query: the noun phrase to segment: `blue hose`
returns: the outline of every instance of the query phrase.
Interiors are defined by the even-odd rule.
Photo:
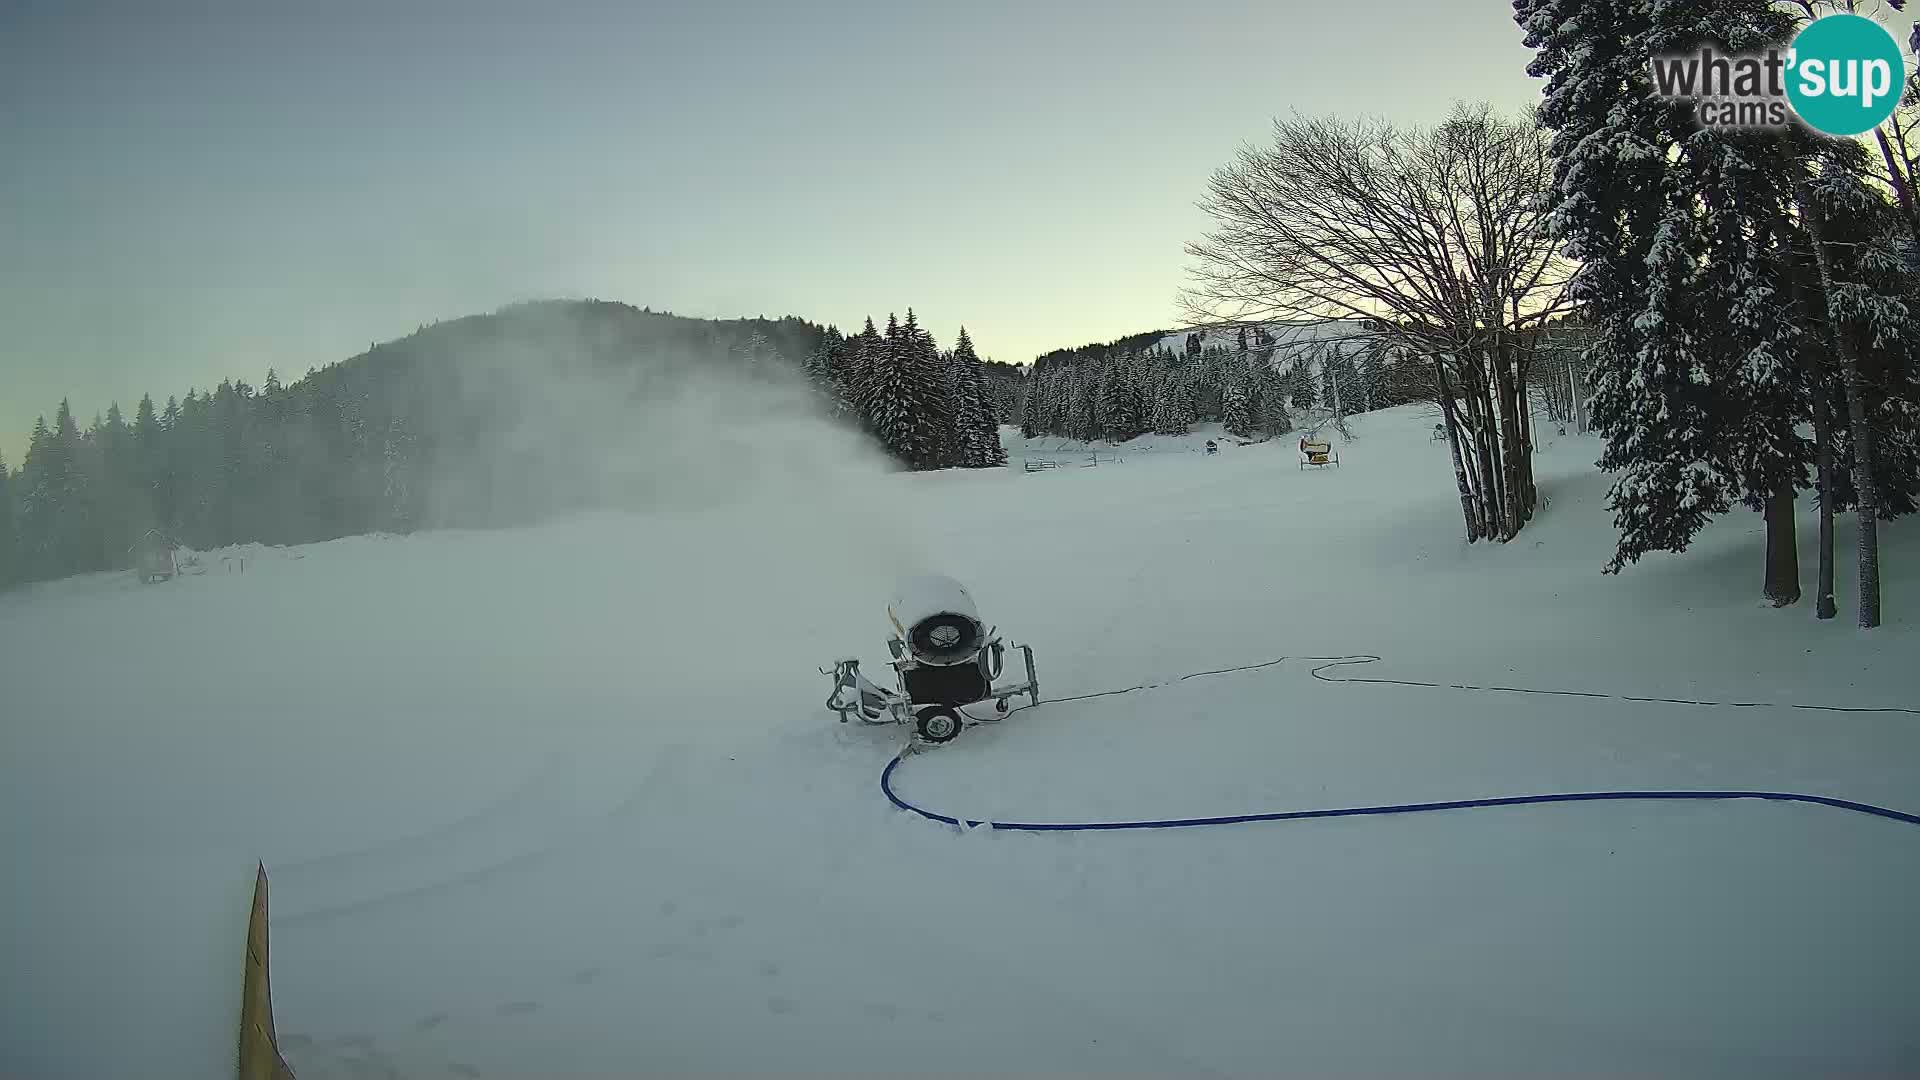
[[[879,785],[893,806],[934,822],[970,828],[985,826],[995,830],[1029,832],[1080,832],[1188,828],[1263,822],[1378,815],[1565,802],[1626,801],[1687,801],[1747,799],[1817,804],[1920,826],[1920,816],[1874,805],[1823,796],[1794,793],[1754,791],[1614,791],[1559,793],[1357,807],[1129,821],[1033,823],[962,819],[932,811],[908,802],[894,790],[892,777],[904,758],[896,755],[883,770]]]

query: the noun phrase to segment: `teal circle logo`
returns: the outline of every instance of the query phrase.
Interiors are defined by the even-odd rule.
[[[1854,136],[1873,129],[1890,117],[1900,99],[1906,75],[1902,50],[1891,34],[1876,21],[1856,14],[1827,14],[1805,26],[1794,39],[1790,53],[1786,88],[1790,104],[1806,125],[1831,136]]]

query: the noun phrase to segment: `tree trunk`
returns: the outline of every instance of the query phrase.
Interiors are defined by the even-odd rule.
[[[1569,390],[1575,429],[1577,433],[1585,433],[1587,428],[1582,399],[1579,392],[1579,380],[1575,363],[1570,357],[1568,364]]]
[[[1577,432],[1579,427],[1577,413],[1575,407],[1574,373],[1572,360],[1567,358],[1564,362],[1564,371],[1558,372],[1549,380],[1563,396],[1565,402],[1560,419],[1569,425],[1570,429]]]
[[[1526,382],[1516,353],[1508,383],[1512,401],[1510,408],[1516,420],[1514,436],[1515,443],[1513,455],[1516,473],[1513,484],[1518,496],[1518,511],[1515,523],[1516,532],[1530,522],[1537,505],[1537,489],[1535,484],[1533,457],[1535,446]],[[1535,368],[1537,356],[1530,356],[1527,368]]]
[[[1783,484],[1766,502],[1764,512],[1767,537],[1764,594],[1774,607],[1785,607],[1797,602],[1801,595],[1794,515],[1795,493],[1791,484]]]
[[[1524,447],[1521,457],[1524,485],[1526,520],[1530,522],[1539,505],[1539,494],[1536,479],[1534,456],[1537,450],[1531,410],[1525,407],[1524,398],[1521,413]]]
[[[1867,422],[1862,381],[1858,363],[1843,327],[1835,324],[1830,312],[1835,282],[1824,241],[1824,227],[1812,204],[1805,175],[1796,170],[1795,191],[1799,210],[1811,237],[1833,344],[1841,364],[1853,444],[1853,476],[1857,499],[1858,545],[1859,626],[1866,630],[1880,625],[1880,588],[1877,534],[1878,495],[1873,466],[1875,459],[1872,430]]]
[[[1816,605],[1816,618],[1833,619],[1837,612],[1834,596],[1834,547],[1831,422],[1827,393],[1828,388],[1823,379],[1816,378],[1813,411],[1816,445],[1816,480],[1819,503],[1818,575]]]
[[[1883,127],[1876,127],[1873,132],[1913,240],[1920,244],[1920,208],[1916,208],[1915,200],[1911,188],[1912,176],[1896,160],[1896,156],[1888,140]]]
[[[1478,472],[1482,481],[1483,507],[1487,517],[1488,535],[1506,542],[1513,535],[1506,516],[1507,505],[1497,444],[1499,432],[1484,366],[1476,374],[1476,382],[1470,400],[1475,427]]]
[[[1865,630],[1881,625],[1880,582],[1877,535],[1878,495],[1874,472],[1875,451],[1873,433],[1865,414],[1862,380],[1850,346],[1843,346],[1842,361],[1844,367],[1849,418],[1853,436],[1853,477],[1857,500],[1858,545],[1857,566],[1859,597],[1858,625]]]
[[[1446,377],[1442,362],[1436,357],[1433,362],[1438,393],[1437,398],[1443,412],[1446,433],[1461,501],[1468,542],[1473,543],[1485,536],[1484,524],[1478,509],[1475,493],[1470,485],[1464,456],[1462,451],[1460,426],[1455,413],[1451,387]]]
[[[1530,519],[1533,507],[1533,495],[1531,479],[1531,442],[1527,430],[1527,413],[1519,397],[1510,385],[1507,408],[1511,419],[1508,454],[1511,474],[1507,482],[1513,507],[1512,514],[1512,528],[1516,535]]]
[[[1493,539],[1497,534],[1497,509],[1490,484],[1483,466],[1482,448],[1483,426],[1478,416],[1475,394],[1471,388],[1463,384],[1459,389],[1460,396],[1454,403],[1463,435],[1462,450],[1468,477],[1475,493],[1475,504],[1479,517],[1482,538]]]
[[[1503,335],[1497,335],[1488,349],[1494,375],[1492,390],[1498,407],[1500,462],[1502,473],[1503,514],[1506,528],[1504,538],[1511,539],[1521,529],[1524,519],[1524,494],[1519,456],[1525,453],[1520,431],[1519,418],[1514,406],[1510,345]]]

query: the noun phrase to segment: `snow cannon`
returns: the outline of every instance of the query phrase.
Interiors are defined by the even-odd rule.
[[[987,638],[987,633],[972,597],[959,581],[943,576],[922,576],[902,580],[887,610],[896,638],[904,643],[907,653],[920,664],[944,667],[962,664],[975,659]]]
[[[998,721],[1012,712],[1011,699],[1024,696],[1030,704],[1038,704],[1038,686],[1031,646],[1004,641],[982,620],[972,595],[959,581],[947,576],[918,576],[901,580],[886,611],[893,633],[887,640],[894,685],[891,689],[865,678],[856,658],[846,658],[821,671],[835,679],[826,705],[844,723],[856,718],[871,724],[912,724],[916,743],[942,744],[956,738],[967,721]],[[1024,662],[1025,680],[1000,683],[1007,648],[1018,649]],[[968,707],[990,702],[994,708],[991,716],[974,715]]]

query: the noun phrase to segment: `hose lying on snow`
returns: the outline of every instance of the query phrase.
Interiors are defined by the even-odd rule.
[[[1549,803],[1620,801],[1697,801],[1747,799],[1815,804],[1920,826],[1920,815],[1844,799],[1789,792],[1720,790],[1636,790],[1556,793],[1354,807],[1126,821],[1036,823],[965,819],[923,808],[904,799],[893,787],[894,775],[904,759],[904,753],[891,759],[880,776],[880,789],[895,807],[935,822],[962,827],[1027,832],[1082,832],[1190,828],[1262,822],[1382,815]],[[1310,672],[1315,678],[1331,682],[1357,682],[1480,691],[1568,696],[1729,708],[1781,707],[1836,712],[1865,713],[1884,712],[1920,715],[1920,709],[1901,707],[1853,707],[1752,702],[1725,702],[1360,677],[1330,678],[1323,674],[1329,668],[1379,662],[1377,655],[1355,655],[1340,657],[1282,657],[1257,664],[1193,673],[1173,681],[1272,667],[1291,659],[1324,661]],[[1104,697],[1168,685],[1157,683],[1054,699],[1061,702]],[[1035,707],[1033,702],[1009,711]]]

